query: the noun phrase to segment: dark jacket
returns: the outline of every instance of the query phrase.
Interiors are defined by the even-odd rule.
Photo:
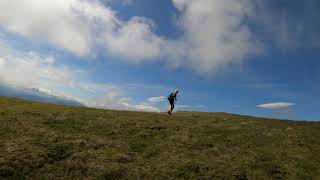
[[[168,100],[171,101],[177,101],[176,94],[175,93],[171,93],[168,97]]]

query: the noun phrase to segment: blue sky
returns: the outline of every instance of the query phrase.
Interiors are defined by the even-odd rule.
[[[167,107],[166,97],[175,87],[180,89],[177,105],[177,110],[225,112],[259,116],[301,120],[319,120],[320,116],[318,112],[320,92],[320,69],[320,21],[320,3],[315,0],[302,1],[282,0],[272,0],[267,2],[262,0],[134,0],[59,0],[55,1],[19,0],[5,0],[0,2],[0,85],[22,89],[31,89],[48,95],[78,102],[91,107],[147,111],[166,111]]]

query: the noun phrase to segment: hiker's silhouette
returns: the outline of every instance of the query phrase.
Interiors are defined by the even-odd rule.
[[[169,115],[171,115],[173,110],[175,106],[174,105],[175,101],[177,101],[177,96],[179,92],[179,91],[177,88],[175,91],[171,93],[168,97],[168,102],[169,100],[170,106],[171,106],[169,111],[168,112]]]

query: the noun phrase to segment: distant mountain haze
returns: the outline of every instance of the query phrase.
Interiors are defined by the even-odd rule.
[[[38,102],[43,102],[56,104],[67,105],[78,106],[82,106],[82,104],[81,103],[74,100],[70,100],[63,97],[56,96],[54,95],[50,95],[50,94],[35,88],[25,89],[18,88],[6,86],[0,86],[0,96],[2,96],[16,98],[22,99],[35,101]]]

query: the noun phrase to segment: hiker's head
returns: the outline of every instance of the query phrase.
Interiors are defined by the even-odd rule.
[[[175,94],[178,94],[179,92],[178,88],[177,90],[176,88],[174,91]]]

